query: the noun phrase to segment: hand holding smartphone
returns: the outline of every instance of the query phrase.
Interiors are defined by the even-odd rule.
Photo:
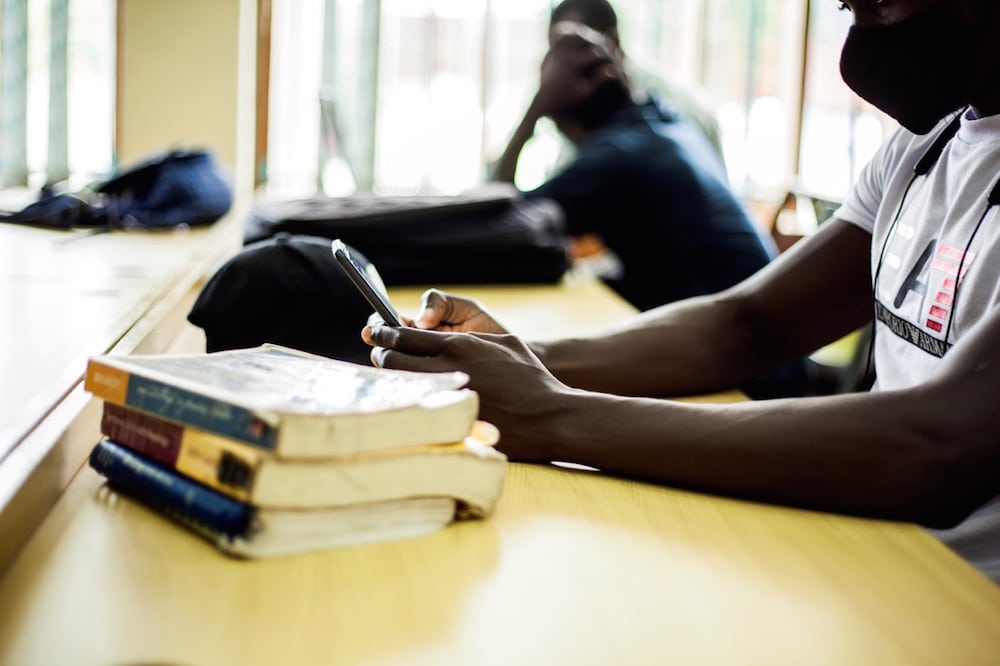
[[[402,319],[388,300],[381,288],[375,286],[368,275],[360,268],[351,255],[347,246],[339,239],[334,239],[331,244],[331,250],[336,260],[349,278],[373,308],[382,318],[388,326],[404,326]]]

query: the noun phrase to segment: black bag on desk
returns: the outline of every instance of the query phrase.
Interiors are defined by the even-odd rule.
[[[362,252],[376,267],[387,285],[556,283],[569,267],[567,240],[559,207],[550,201],[525,201],[514,189],[492,187],[457,196],[390,196],[358,195],[337,198],[321,197],[294,200],[257,202],[252,208],[245,228],[244,243],[252,243],[281,232],[340,239]]]
[[[253,347],[265,343],[274,343],[325,356],[369,365],[370,348],[361,339],[360,332],[371,314],[371,308],[332,257],[329,240],[323,238],[280,233],[271,238],[246,245],[217,269],[202,289],[188,315],[188,321],[204,330],[207,352]],[[378,273],[362,254],[352,248],[352,256],[369,274]]]

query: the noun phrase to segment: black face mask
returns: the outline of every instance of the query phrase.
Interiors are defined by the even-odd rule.
[[[851,27],[842,49],[840,67],[843,80],[858,95],[894,118],[905,128],[917,134],[926,134],[944,117],[968,103],[971,82],[982,40],[981,34],[963,23],[950,8],[950,3],[944,3],[895,24],[875,27]]]

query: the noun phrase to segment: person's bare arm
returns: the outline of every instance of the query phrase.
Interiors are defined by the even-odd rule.
[[[533,135],[536,124],[542,116],[538,111],[536,102],[533,100],[500,157],[494,165],[491,180],[498,182],[513,183],[515,182],[517,164],[524,147]]]
[[[614,330],[587,337],[527,344],[551,373],[569,386],[624,395],[657,396],[699,393],[730,388],[769,365],[801,356],[856,329],[871,319],[872,309],[869,269],[870,235],[849,223],[834,220],[757,274],[726,292],[670,304],[637,316]],[[435,290],[428,290],[415,324],[418,328],[457,332],[507,333],[507,329],[478,302]]]
[[[538,413],[524,427],[513,432],[505,413],[502,430],[512,457],[536,460],[566,460],[593,466],[609,472],[713,492],[814,509],[913,521],[936,527],[951,527],[1000,490],[1000,447],[995,436],[1000,426],[1000,411],[994,406],[1000,395],[1000,311],[949,353],[939,376],[925,384],[908,390],[719,405],[684,404],[645,398],[628,398],[564,388],[547,398],[529,395],[522,399],[525,404],[536,404]]]
[[[365,332],[370,343],[381,345],[372,355],[380,366],[420,371],[464,370],[482,399],[480,417],[500,427],[500,448],[513,460],[532,462],[567,461],[593,466],[609,473],[716,493],[813,509],[916,522],[935,527],[951,527],[1000,490],[1000,450],[994,434],[1000,429],[1000,412],[994,405],[1000,394],[1000,311],[952,349],[936,379],[908,390],[716,405],[679,403],[660,399],[625,397],[570,388],[551,375],[518,337],[509,335],[443,332],[378,326]]]
[[[842,222],[833,222],[780,261],[727,294],[685,302],[648,315],[611,336],[536,347],[540,354],[510,334],[453,332],[379,327],[365,331],[375,362],[386,367],[425,371],[464,370],[481,397],[481,417],[496,424],[502,433],[500,448],[514,460],[541,462],[560,460],[590,465],[610,473],[730,495],[809,508],[918,522],[937,527],[953,525],[1000,490],[1000,447],[996,442],[1000,413],[994,405],[1000,394],[1000,313],[996,313],[951,350],[935,380],[909,390],[717,405],[691,404],[613,394],[699,392],[726,385],[770,362],[802,353],[859,325],[870,313],[866,234]],[[422,324],[431,325],[437,314],[448,315],[450,331],[464,331],[462,321],[477,308],[469,304],[451,309],[439,307]]]
[[[553,375],[571,386],[626,395],[656,396],[701,393],[730,388],[778,362],[800,357],[848,333],[871,320],[872,308],[869,263],[870,235],[848,223],[835,220],[827,223],[813,236],[801,242],[751,278],[721,294],[682,301],[643,313],[618,329],[602,335],[530,345]]]

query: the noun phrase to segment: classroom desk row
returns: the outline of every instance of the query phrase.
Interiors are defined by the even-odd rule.
[[[5,262],[22,256],[5,243],[13,236],[34,237],[47,270],[35,273],[26,257],[19,272],[4,264],[3,313],[24,323],[5,333],[3,396],[18,409],[3,416],[8,452],[0,464],[0,480],[23,480],[14,493],[1,484],[0,540],[9,553],[0,583],[0,663],[21,666],[57,664],[880,664],[994,664],[1000,662],[1000,589],[915,525],[852,518],[746,502],[614,478],[585,470],[512,463],[496,514],[485,520],[455,524],[430,536],[262,561],[231,560],[207,542],[129,499],[101,491],[103,480],[82,462],[97,439],[96,406],[79,388],[83,360],[90,352],[196,350],[202,341],[182,317],[223,242],[207,237],[93,237],[84,261],[74,266],[65,249],[42,250],[38,237],[0,230]],[[486,303],[515,331],[533,338],[593,332],[631,316],[631,309],[596,281],[571,276],[559,285],[464,289]],[[393,289],[392,298],[402,312],[414,312],[421,289]],[[39,308],[18,292],[26,282],[51,295],[50,308]],[[99,312],[94,304],[104,291],[111,304]]]

